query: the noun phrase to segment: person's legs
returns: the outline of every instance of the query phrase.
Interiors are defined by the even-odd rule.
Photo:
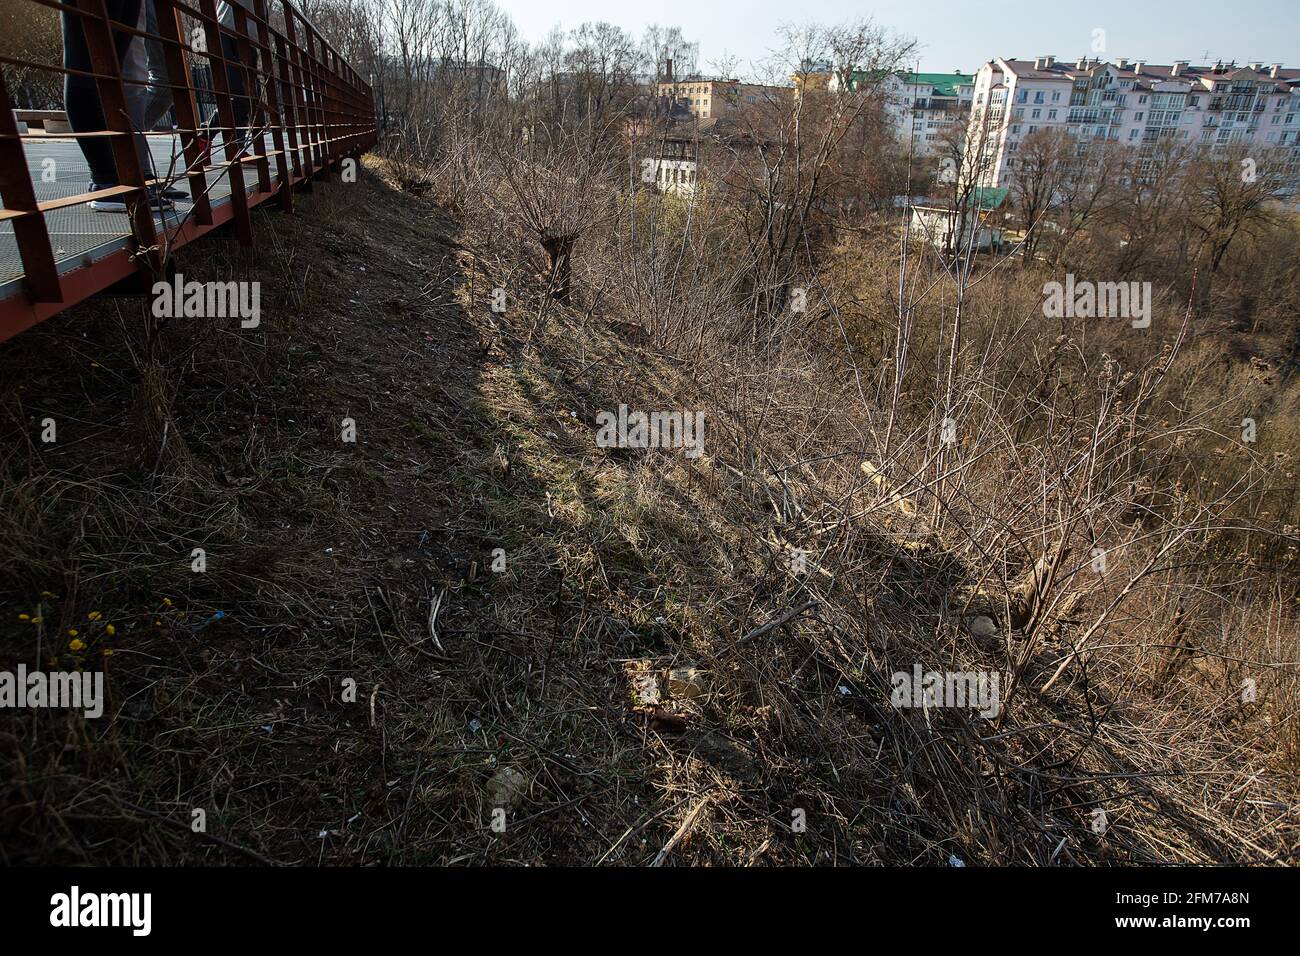
[[[171,93],[166,84],[165,66],[162,62],[163,51],[159,41],[147,38],[138,38],[140,42],[132,43],[123,66],[125,86],[133,127],[145,135],[136,136],[137,153],[148,178],[156,179],[174,176],[176,163],[171,159],[155,160],[151,147],[162,139],[146,135],[154,131],[171,106]],[[153,0],[142,0],[138,28],[151,36],[157,36],[157,21]],[[160,195],[169,200],[189,199],[187,193],[164,185]]]
[[[153,39],[159,35],[156,10],[154,0],[143,0],[143,8],[145,13],[146,29],[150,36],[145,42],[150,97],[147,102],[144,116],[147,129],[155,129],[171,109],[173,100],[173,92],[168,85],[168,77],[164,50],[161,40]]]
[[[84,76],[69,74],[64,76],[65,108],[73,132],[100,132],[108,128],[95,79]],[[93,72],[81,15],[62,10],[63,62],[65,69]],[[109,138],[79,138],[77,142],[89,166],[93,185],[98,187],[118,185],[119,179]],[[138,18],[140,0],[106,0],[106,8],[110,19],[119,23],[134,24]],[[115,30],[113,34],[119,64],[127,61],[133,36]]]
[[[149,99],[147,55],[144,42],[132,42],[121,62],[125,94],[133,128],[143,133],[151,129],[145,118]],[[137,155],[147,178],[155,178],[154,165],[147,137],[141,134],[135,137]],[[143,2],[137,18],[136,27],[142,31],[148,28]]]

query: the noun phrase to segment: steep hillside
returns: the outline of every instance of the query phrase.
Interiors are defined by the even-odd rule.
[[[540,317],[513,306],[495,313],[479,243],[430,202],[401,193],[373,160],[359,183],[318,187],[293,218],[258,212],[259,262],[217,242],[187,249],[177,267],[188,279],[257,279],[263,284],[260,328],[178,319],[153,344],[142,339],[138,300],[94,301],[0,346],[0,670],[40,661],[106,670],[110,711],[97,721],[64,712],[8,713],[0,725],[0,855],[6,863],[705,864],[1260,862],[1287,859],[1297,842],[1294,781],[1279,767],[1207,732],[1190,758],[1173,745],[1186,728],[1171,722],[1160,740],[1121,703],[1071,691],[1019,695],[995,723],[963,711],[895,710],[890,675],[919,663],[959,670],[997,667],[991,649],[961,627],[952,608],[971,574],[894,509],[851,496],[813,571],[791,565],[787,521],[824,478],[812,466],[774,480],[762,465],[789,433],[774,421],[770,447],[734,454],[716,396],[735,386],[724,368],[711,377],[650,349],[635,331],[593,304]],[[705,410],[706,455],[598,447],[596,415],[618,407]],[[811,382],[793,418],[818,422],[825,382]],[[1095,807],[1110,808],[1106,834],[1089,826]],[[56,443],[39,441],[44,418],[59,423]]]

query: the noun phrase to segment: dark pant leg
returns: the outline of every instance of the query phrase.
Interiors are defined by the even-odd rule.
[[[86,76],[66,75],[64,84],[65,108],[73,132],[98,132],[108,129],[95,80]],[[64,68],[93,72],[81,15],[61,11]],[[90,169],[92,181],[97,185],[115,185],[119,182],[109,138],[84,138],[77,141]],[[105,0],[109,19],[133,27],[137,25],[140,0]],[[135,37],[114,30],[114,40],[119,64],[124,60],[130,44]]]
[[[250,113],[250,101],[246,98],[249,91],[245,80],[248,70],[241,60],[238,42],[234,37],[222,34],[224,56],[238,66],[229,66],[228,71],[236,127],[247,126]]]
[[[149,79],[148,96],[144,113],[144,130],[154,130],[166,115],[171,111],[173,102],[173,92],[167,84],[168,79],[164,49],[161,41],[153,38],[159,35],[156,10],[154,0],[143,0],[145,7],[145,28],[151,38],[144,41],[146,45],[146,59]]]

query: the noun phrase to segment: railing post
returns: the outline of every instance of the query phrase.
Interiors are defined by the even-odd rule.
[[[313,78],[313,100],[316,105],[316,113],[318,124],[319,154],[321,161],[319,172],[327,183],[330,178],[330,165],[331,159],[330,150],[328,118],[326,111],[327,96],[325,86],[322,61],[316,55],[315,30],[309,23],[306,27],[306,40],[308,60]]]
[[[272,135],[278,181],[278,198],[282,209],[292,212],[292,184],[289,180],[288,165],[285,150],[285,126],[280,104],[277,76],[270,42],[272,33],[269,24],[269,10],[266,0],[254,0],[255,21],[257,22],[261,61],[265,66],[264,74],[268,109],[273,117]]]
[[[293,88],[296,104],[296,119],[301,138],[301,146],[304,151],[301,164],[307,168],[301,175],[309,188],[315,170],[317,149],[311,121],[311,112],[308,102],[309,83],[310,78],[304,66],[303,50],[299,43],[297,35],[297,12],[286,2],[285,7],[286,32],[291,56],[292,71],[296,80]]]
[[[287,45],[284,38],[278,35],[275,39],[280,79],[284,96],[284,110],[291,122],[286,124],[286,134],[288,139],[292,164],[292,185],[302,178],[302,159],[297,126],[300,109],[301,98],[291,81],[292,69]]]
[[[181,140],[187,179],[194,206],[195,220],[201,225],[211,225],[213,221],[208,190],[208,179],[203,170],[203,154],[198,142],[200,122],[191,73],[185,52],[189,48],[188,43],[182,41],[180,14],[172,0],[155,0],[157,19],[176,116],[182,132]],[[183,85],[183,91],[177,88]]]
[[[63,296],[53,248],[44,216],[40,211],[28,167],[24,148],[13,113],[13,104],[5,82],[3,70],[0,68],[0,195],[6,211],[19,214],[12,221],[19,252],[22,259],[27,286],[33,302],[62,303]]]
[[[240,245],[253,246],[253,239],[247,192],[243,176],[242,149],[242,137],[239,137],[232,102],[221,28],[216,15],[215,0],[200,0],[209,60],[213,64],[212,77],[218,113],[222,126],[222,137],[231,191],[230,199]]]
[[[258,188],[260,193],[269,193],[271,189],[269,165],[265,150],[263,129],[265,116],[264,104],[260,96],[256,96],[259,72],[253,61],[261,60],[249,39],[249,20],[247,12],[243,6],[232,2],[231,7],[235,19],[236,47],[245,79],[245,92],[247,99],[249,129],[248,134],[253,144],[253,155],[257,157],[256,166],[258,177]],[[256,129],[256,140],[251,139]]]

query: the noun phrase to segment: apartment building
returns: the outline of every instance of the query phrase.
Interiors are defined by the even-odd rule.
[[[825,88],[834,92],[847,88],[852,92],[878,88],[885,95],[885,110],[898,137],[905,143],[910,139],[916,152],[937,152],[942,146],[945,133],[954,128],[964,127],[969,117],[974,95],[974,76],[958,70],[951,73],[898,72],[887,74],[876,72],[857,72],[847,78],[835,72],[828,74]]]
[[[1212,147],[1242,143],[1290,150],[1291,169],[1300,172],[1300,69],[1260,63],[1193,66],[1183,59],[1170,65],[1154,65],[1141,60],[1118,59],[1111,63],[1085,58],[1063,63],[1049,55],[1031,60],[998,57],[984,64],[976,75],[967,150],[980,149],[981,184],[998,187],[1008,185],[1016,173],[1017,152],[1026,137],[1040,130],[1062,129],[1084,141],[1111,141],[1135,148],[1150,157],[1161,140]]]
[[[788,88],[758,84],[743,83],[734,78],[690,76],[677,80],[670,75],[657,85],[658,94],[683,103],[693,117],[700,120],[715,119],[738,111],[747,106],[774,102],[791,92]]]
[[[954,71],[950,73],[893,73],[885,79],[886,109],[900,138],[906,143],[909,134],[915,152],[935,152],[941,148],[946,134],[955,127],[964,127],[969,118],[974,95],[974,75]]]

